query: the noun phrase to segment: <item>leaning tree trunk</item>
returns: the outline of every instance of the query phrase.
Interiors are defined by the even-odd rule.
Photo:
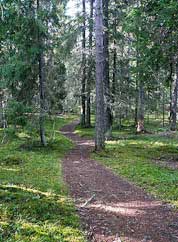
[[[40,103],[40,114],[39,119],[40,135],[41,143],[44,147],[45,146],[47,145],[45,133],[45,63],[43,49],[43,42],[41,34],[39,28],[38,30],[38,39],[39,55],[38,59],[39,69],[39,79]],[[39,16],[39,12],[40,8],[39,0],[37,0],[37,16]]]
[[[138,91],[138,108],[137,119],[138,117],[137,126],[137,133],[139,133],[144,132],[145,128],[144,130],[144,87],[142,81],[140,81]]]
[[[86,96],[85,92],[86,86],[86,52],[85,54],[86,50],[86,7],[85,0],[82,1],[83,7],[83,23],[82,40],[82,74],[81,91],[81,126],[84,127],[85,127],[85,123],[86,107]]]
[[[93,61],[93,56],[92,52],[93,48],[92,49],[93,39],[93,0],[90,0],[90,12],[89,29],[89,47],[90,51],[89,62],[89,68],[87,80],[87,96],[86,119],[86,127],[91,127],[91,83],[92,79]]]
[[[104,136],[105,131],[103,115],[104,111],[104,60],[103,39],[103,17],[102,13],[103,13],[102,9],[103,5],[102,4],[102,0],[96,0],[96,16],[95,21],[96,41],[96,120],[95,149],[98,151],[103,149],[104,147],[105,135]]]
[[[103,4],[104,22],[103,20],[104,28],[104,37],[103,35],[104,41],[104,88],[105,106],[104,120],[105,122],[105,133],[110,136],[112,134],[108,134],[111,132],[112,119],[111,114],[111,106],[110,101],[111,103],[110,96],[110,90],[109,71],[109,26],[108,21],[109,17],[108,10],[109,0],[103,0]]]
[[[171,102],[170,119],[170,129],[171,131],[175,131],[176,130],[176,126],[177,112],[177,100],[178,84],[178,62],[176,62],[175,67],[175,77],[173,78],[172,85],[172,89]]]

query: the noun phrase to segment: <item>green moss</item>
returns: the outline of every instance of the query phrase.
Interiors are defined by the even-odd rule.
[[[0,179],[1,183],[0,188],[0,241],[13,242],[17,241],[22,242],[32,241],[39,242],[48,242],[67,241],[80,242],[85,241],[84,236],[80,230],[79,219],[72,203],[67,194],[67,190],[63,182],[61,170],[61,159],[64,155],[73,145],[70,140],[60,134],[59,129],[64,125],[72,121],[75,117],[65,117],[61,118],[55,118],[51,119],[46,122],[48,145],[46,148],[40,146],[35,134],[29,140],[29,133],[25,130],[19,130],[16,137],[8,139],[8,142],[0,147]]]

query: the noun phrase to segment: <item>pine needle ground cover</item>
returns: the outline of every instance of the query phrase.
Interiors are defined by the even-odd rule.
[[[39,145],[37,137],[34,133],[32,138],[25,129],[16,131],[15,137],[8,137],[5,143],[0,145],[0,241],[7,242],[27,242],[31,241],[40,242],[54,242],[61,241],[80,242],[84,241],[84,237],[80,229],[79,220],[72,202],[67,195],[67,190],[62,180],[61,165],[61,160],[65,153],[72,147],[72,143],[66,138],[60,134],[59,129],[64,125],[72,121],[74,117],[67,117],[63,118],[57,118],[47,121],[46,125],[48,141],[48,146],[44,148]],[[1,129],[2,138],[3,134]]]
[[[178,168],[172,169],[168,167],[164,167],[167,161],[172,160],[176,164],[178,164],[178,136],[175,132],[172,136],[164,135],[164,131],[159,132],[159,128],[154,123],[147,128],[157,127],[157,133],[150,134],[136,135],[134,126],[126,126],[120,130],[116,129],[113,130],[113,140],[106,142],[106,148],[104,152],[100,153],[93,153],[93,158],[100,161],[105,165],[113,170],[116,174],[124,177],[145,189],[148,192],[161,199],[178,207]],[[87,129],[83,129],[77,126],[76,131],[79,135],[91,137],[94,135],[94,128]]]

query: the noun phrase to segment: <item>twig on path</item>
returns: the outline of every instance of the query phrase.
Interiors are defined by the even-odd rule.
[[[81,207],[85,207],[86,206],[93,200],[96,195],[95,193],[94,195],[91,195],[93,196],[89,198]]]

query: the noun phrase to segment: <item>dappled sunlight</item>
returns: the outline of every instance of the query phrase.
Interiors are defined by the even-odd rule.
[[[61,133],[64,134],[70,134],[71,132],[62,131]]]
[[[8,167],[10,168],[0,166],[0,170],[9,171],[15,172],[19,172],[21,169],[16,168],[12,168]]]
[[[138,149],[153,148],[153,147],[158,148],[162,148],[160,147],[167,148],[176,148],[178,144],[178,143],[172,143],[164,141],[160,141],[144,140],[137,140],[131,139],[133,140],[129,140],[125,139],[127,140],[120,140],[106,141],[107,145],[115,147],[126,147]]]
[[[178,157],[178,141],[174,139],[170,141],[164,137],[165,138],[159,138],[158,136],[146,137],[142,136],[137,136],[131,139],[114,141],[107,141],[106,151],[93,155],[93,158],[99,160],[114,171],[116,174],[121,175],[125,177],[136,184],[142,187],[147,191],[152,194],[157,196],[162,199],[177,206],[178,194],[177,186],[176,186],[178,179],[178,172],[176,169],[172,170],[166,164],[172,159],[175,167],[175,162]],[[161,160],[162,162],[160,166]]]
[[[113,140],[111,141],[106,141],[107,144],[112,144],[110,145],[114,144],[112,145],[120,144],[122,142],[117,140]]]
[[[123,215],[128,216],[132,216],[139,215],[145,213],[142,211],[137,210],[139,209],[129,208],[122,208],[116,205],[115,206],[107,205],[97,204],[93,204],[95,205],[90,205],[89,208],[93,208],[97,210],[102,210],[106,212],[110,212]]]
[[[107,212],[115,213],[116,214],[120,214],[124,216],[132,217],[135,216],[139,216],[143,215],[148,212],[149,209],[154,209],[160,206],[162,204],[159,202],[153,202],[145,201],[147,202],[139,201],[131,201],[128,203],[124,203],[126,202],[120,203],[110,203],[106,204],[100,203],[94,203],[87,206],[89,208],[90,208]]]
[[[65,241],[84,241],[83,236],[79,229],[72,226],[63,226],[60,220],[56,221],[51,221],[47,220],[42,223],[39,224],[38,221],[30,222],[25,219],[21,218],[13,220],[15,221],[14,222],[13,224],[11,220],[8,220],[8,222],[0,222],[1,227],[2,231],[6,228],[11,228],[13,225],[17,230],[14,234],[14,231],[11,231],[11,234],[7,237],[12,239],[12,241],[16,240],[21,241],[25,239],[29,241],[41,241],[42,237],[46,241],[56,240],[57,241],[63,241],[65,237]],[[76,234],[78,239],[76,240]]]
[[[24,132],[21,132],[16,135],[20,138],[31,138],[31,136]]]
[[[34,188],[27,187],[22,184],[18,185],[12,184],[5,184],[0,187],[1,189],[0,198],[3,202],[1,207],[0,205],[1,223],[0,222],[1,230],[1,236],[4,240],[2,241],[7,241],[7,239],[11,239],[13,241],[21,241],[23,240],[34,241],[32,240],[39,241],[43,238],[44,241],[49,241],[53,240],[58,241],[84,241],[83,236],[79,228],[79,223],[78,218],[75,214],[75,210],[72,204],[71,199],[66,196],[63,196],[59,194],[48,192],[43,192]]]
[[[86,141],[78,142],[80,146],[94,146],[94,142],[91,140],[92,141],[88,140]]]
[[[56,223],[51,222],[47,220],[44,224],[40,225],[37,223],[27,222],[29,221],[23,220],[19,220],[21,221],[16,220],[16,223],[20,223],[20,224],[22,228],[22,229],[31,230],[35,230],[33,231],[40,234],[43,233],[50,233],[56,231],[54,232],[59,232],[59,230],[60,230],[62,225],[61,224],[60,220],[55,222]],[[61,229],[65,230],[67,233],[67,229],[71,234],[72,230],[78,230],[76,229],[75,229],[70,226]]]
[[[22,184],[18,185],[12,184],[8,184],[6,185],[1,185],[2,188],[9,189],[13,188],[15,189],[19,189],[26,192],[30,192],[35,194],[39,194],[43,195],[47,197],[53,197],[51,196],[60,197],[62,199],[67,199],[64,196],[58,195],[54,193],[50,192],[52,191],[45,192],[38,190],[34,188],[29,188],[27,187]]]

